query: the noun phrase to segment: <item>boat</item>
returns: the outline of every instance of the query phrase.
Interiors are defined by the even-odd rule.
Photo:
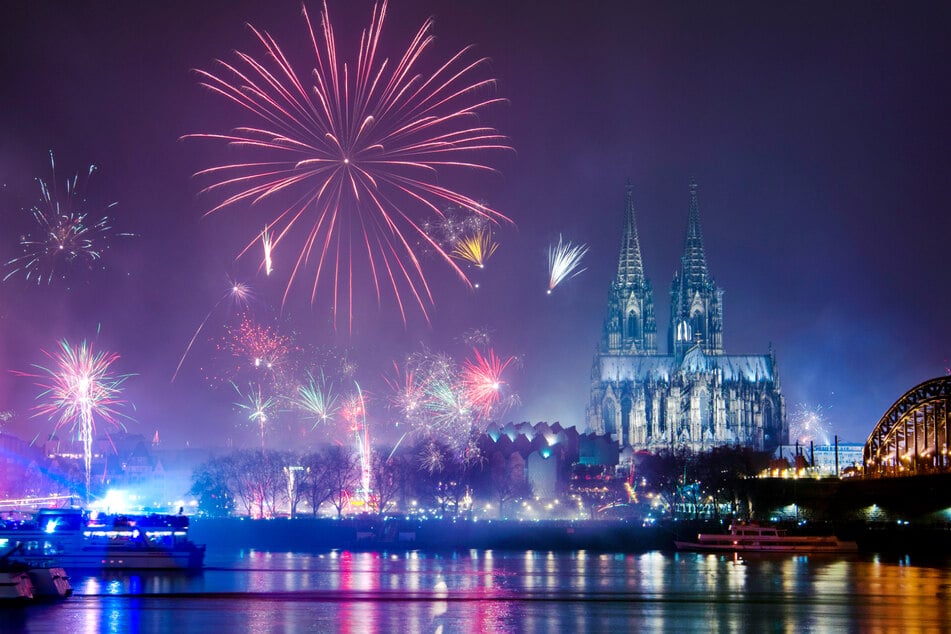
[[[850,552],[858,551],[856,542],[839,540],[836,536],[789,536],[786,530],[750,523],[735,523],[730,525],[728,534],[711,534],[699,533],[695,542],[675,541],[676,547],[681,550],[706,551],[801,553]]]
[[[0,569],[0,605],[12,603],[25,603],[33,600],[34,596],[34,586],[27,572],[19,570],[4,570]]]
[[[34,587],[34,599],[44,601],[56,601],[72,597],[73,591],[69,578],[63,567],[51,566],[34,566],[29,568],[27,573]]]
[[[72,596],[73,592],[69,577],[63,568],[45,563],[34,562],[32,565],[18,559],[17,555],[23,551],[24,546],[22,542],[18,542],[0,556],[0,575],[5,576],[8,583],[7,592],[2,598],[23,600],[52,601],[61,600]]]
[[[188,518],[181,515],[109,515],[87,514],[81,509],[40,509],[32,522],[6,522],[0,530],[0,549],[21,545],[16,559],[31,566],[73,569],[159,569],[194,570],[203,567],[205,546],[198,546],[188,539]]]

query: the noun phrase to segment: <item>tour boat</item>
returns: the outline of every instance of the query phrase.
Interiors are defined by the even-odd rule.
[[[34,522],[17,523],[7,522],[0,530],[0,549],[21,545],[16,559],[32,566],[48,565],[70,569],[197,569],[203,566],[205,547],[196,545],[187,538],[188,518],[183,516],[163,515],[131,516],[99,516],[87,515],[80,509],[40,509]]]
[[[675,541],[676,547],[681,550],[748,552],[794,552],[811,553],[834,552],[851,552],[859,549],[855,542],[843,541],[834,536],[789,536],[785,530],[750,523],[748,524],[731,524],[728,534],[698,534],[696,542]]]

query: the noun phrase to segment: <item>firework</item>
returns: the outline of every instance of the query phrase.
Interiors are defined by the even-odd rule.
[[[251,381],[261,384],[266,384],[276,393],[289,395],[297,392],[301,349],[296,343],[293,336],[281,333],[278,328],[260,323],[245,312],[237,324],[227,326],[218,346],[219,351],[225,354],[227,366],[221,378],[230,382],[238,381],[242,382]]]
[[[29,210],[36,227],[34,232],[22,235],[20,239],[22,255],[8,261],[6,265],[9,270],[3,281],[22,273],[28,281],[50,284],[57,273],[65,277],[65,272],[59,273],[60,267],[81,263],[89,267],[100,260],[111,236],[130,236],[134,234],[112,232],[111,219],[105,215],[95,218],[88,210],[89,204],[85,197],[85,190],[97,166],[90,165],[82,183],[78,171],[72,178],[65,181],[65,191],[61,194],[56,181],[54,157],[50,151],[50,159],[52,178],[49,183],[38,178],[41,194],[40,202]],[[112,202],[105,209],[112,209],[118,203]]]
[[[342,408],[342,414],[354,436],[356,450],[360,461],[361,487],[359,493],[364,503],[368,505],[371,498],[371,451],[369,437],[369,430],[366,417],[366,400],[364,394],[359,385],[355,383],[356,392],[346,400]]]
[[[472,348],[481,347],[486,350],[491,344],[493,331],[486,327],[480,328],[472,328],[467,330],[461,335],[460,339],[467,347]]]
[[[384,377],[392,393],[388,406],[399,415],[401,422],[409,426],[411,431],[417,435],[428,437],[437,436],[452,440],[458,439],[460,433],[468,431],[471,422],[468,416],[468,408],[460,391],[456,389],[458,371],[452,359],[446,355],[424,351],[411,355],[402,368],[394,362],[394,377]]]
[[[42,351],[53,362],[49,367],[33,364],[42,374],[18,373],[39,379],[36,384],[43,389],[37,398],[45,401],[34,408],[37,415],[47,415],[54,423],[54,429],[69,428],[71,432],[77,432],[83,448],[87,501],[90,486],[92,443],[95,432],[97,418],[115,427],[123,429],[121,406],[125,403],[120,397],[123,384],[129,375],[117,375],[112,373],[111,366],[119,358],[118,354],[106,352],[94,352],[92,345],[83,340],[78,347],[71,346],[68,341],[62,339],[56,352]]]
[[[385,376],[384,379],[392,392],[393,396],[390,402],[391,408],[397,410],[404,422],[411,423],[419,417],[427,399],[425,382],[417,380],[417,374],[411,367],[402,371],[399,365],[394,362],[394,377]]]
[[[236,384],[232,383],[235,390],[244,401],[235,403],[235,406],[247,412],[248,421],[253,425],[257,426],[259,430],[262,450],[265,448],[265,434],[270,421],[269,416],[275,404],[274,397],[264,397],[260,386],[249,386],[249,390],[247,394],[243,394]]]
[[[473,406],[479,409],[484,417],[488,417],[494,405],[500,401],[500,392],[505,382],[502,378],[502,373],[515,360],[513,356],[503,360],[497,356],[494,351],[490,349],[484,358],[477,348],[473,348],[475,360],[464,360],[462,383],[465,388],[468,400]]]
[[[458,206],[450,205],[444,209],[441,215],[427,219],[420,225],[425,235],[446,251],[451,253],[460,243],[468,237],[480,232],[490,231],[494,223],[483,215]],[[428,242],[420,242],[417,246],[427,253],[432,253],[432,248]]]
[[[790,422],[790,441],[805,443],[813,442],[821,444],[829,444],[831,435],[829,423],[826,418],[825,409],[822,404],[811,405],[808,403],[802,402],[797,404]]]
[[[295,401],[297,405],[314,418],[313,430],[320,424],[325,424],[332,419],[337,410],[337,395],[332,392],[332,385],[326,379],[322,371],[317,382],[312,374],[308,373],[308,384],[298,386],[298,397]]]
[[[429,397],[425,405],[430,415],[430,431],[447,437],[448,442],[457,443],[468,434],[474,423],[474,412],[469,403],[465,390],[461,388],[457,382],[433,378],[427,386],[427,393]]]
[[[187,356],[198,336],[211,316],[220,305],[229,300],[233,306],[239,305],[246,308],[248,302],[252,297],[252,293],[250,287],[243,283],[229,280],[229,288],[225,293],[214,305],[199,325],[186,347],[173,375],[171,381],[174,382]]]
[[[564,242],[560,235],[557,246],[553,245],[549,246],[549,282],[547,291],[549,295],[555,287],[565,280],[578,275],[586,269],[577,270],[581,260],[588,250],[587,245],[573,245],[569,242]]]
[[[264,254],[264,260],[263,265],[266,275],[269,277],[273,270],[271,253],[272,255],[272,236],[269,234],[266,226],[261,236],[261,237]]]
[[[400,422],[407,424],[415,435],[437,441],[464,455],[469,453],[468,440],[494,415],[498,415],[507,407],[517,402],[517,396],[503,396],[503,371],[514,362],[514,358],[501,359],[491,349],[485,356],[474,348],[475,360],[466,360],[460,367],[450,356],[424,351],[411,355],[403,368],[396,364],[394,376],[385,378],[392,393],[389,404],[391,409],[399,414]]]
[[[387,7],[386,1],[374,6],[369,28],[363,33],[355,62],[345,63],[339,54],[328,8],[324,4],[320,28],[316,33],[305,7],[304,18],[316,64],[304,75],[295,70],[273,36],[251,27],[265,51],[263,62],[239,51],[235,64],[221,61],[219,74],[198,70],[203,86],[250,112],[257,122],[225,134],[194,134],[185,136],[218,140],[257,153],[258,159],[212,167],[197,173],[215,180],[204,192],[224,190],[224,200],[208,214],[242,202],[255,203],[274,197],[278,211],[270,223],[275,246],[295,236],[300,250],[285,287],[284,302],[297,276],[310,267],[314,272],[310,295],[312,304],[321,285],[330,283],[334,320],[345,306],[352,331],[355,261],[364,261],[379,302],[383,286],[391,290],[405,323],[404,292],[411,296],[425,317],[433,298],[413,243],[422,239],[468,285],[469,281],[447,251],[428,236],[421,226],[427,217],[442,216],[440,207],[450,203],[496,222],[509,220],[502,214],[440,183],[445,172],[459,168],[495,172],[481,157],[487,152],[512,149],[507,139],[492,128],[477,125],[480,112],[504,99],[479,96],[495,86],[494,80],[477,77],[486,60],[470,60],[467,47],[426,73],[421,60],[432,42],[432,19],[425,21],[402,56],[394,64],[377,50]]]
[[[493,241],[491,231],[487,229],[481,230],[470,236],[467,236],[458,242],[454,247],[451,254],[452,256],[472,263],[480,268],[484,268],[485,261],[492,256],[496,249],[498,244]]]
[[[435,442],[430,442],[425,446],[420,455],[420,470],[424,469],[431,474],[443,471],[445,467],[445,462],[448,456],[444,449]]]

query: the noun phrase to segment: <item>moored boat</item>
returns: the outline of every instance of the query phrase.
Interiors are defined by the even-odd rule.
[[[64,599],[72,596],[73,590],[68,576],[62,567],[32,567],[27,571],[34,588],[34,598],[39,600],[54,601]]]
[[[31,523],[9,523],[0,529],[0,548],[9,548],[18,544],[22,547],[16,558],[30,566],[50,566],[68,569],[200,569],[203,564],[205,547],[196,545],[187,538],[188,518],[183,516],[161,515],[133,516],[88,516],[80,509],[41,509]]]
[[[750,523],[736,523],[731,525],[727,534],[711,534],[699,533],[695,542],[675,541],[676,547],[681,550],[707,551],[805,553],[840,552],[853,552],[859,549],[855,542],[839,540],[835,535],[823,536],[788,535],[786,530]]]
[[[3,598],[34,599],[44,601],[52,601],[64,599],[70,597],[73,592],[68,576],[63,568],[35,562],[31,565],[19,560],[16,556],[23,551],[23,544],[18,542],[6,551],[0,558],[0,575],[3,575],[8,585],[6,594],[12,595]],[[1,590],[0,595],[5,595]],[[25,582],[23,576],[27,578]]]
[[[6,571],[0,570],[0,605],[7,603],[15,603],[31,601],[34,597],[34,587],[27,572],[23,571]]]

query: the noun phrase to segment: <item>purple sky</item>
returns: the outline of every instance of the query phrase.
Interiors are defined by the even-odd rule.
[[[763,353],[773,343],[790,412],[801,402],[823,406],[835,433],[861,443],[887,408],[916,383],[944,374],[949,363],[948,185],[951,97],[951,8],[935,3],[721,3],[573,3],[392,1],[382,39],[398,53],[426,17],[436,16],[433,64],[467,44],[478,45],[509,104],[486,111],[485,121],[509,136],[516,151],[491,160],[501,176],[465,177],[460,188],[509,215],[517,224],[498,233],[500,247],[472,294],[435,259],[424,262],[436,292],[431,326],[412,310],[405,329],[389,297],[361,308],[352,335],[329,333],[322,309],[309,307],[303,287],[293,290],[282,320],[310,343],[351,347],[358,378],[377,399],[370,409],[384,429],[382,372],[421,344],[463,356],[459,335],[471,327],[489,328],[498,353],[520,355],[524,363],[509,377],[523,404],[507,418],[583,425],[591,364],[617,262],[626,180],[632,180],[645,268],[654,286],[659,342],[666,342],[669,284],[679,261],[686,222],[689,178],[698,180],[708,266],[725,293],[724,346],[728,353]],[[37,287],[16,276],[0,284],[0,369],[25,371],[61,338],[94,338],[98,347],[121,353],[116,369],[137,374],[126,383],[126,396],[137,407],[129,430],[151,435],[156,428],[168,444],[219,442],[228,436],[253,442],[253,434],[237,432],[231,388],[214,389],[202,378],[210,347],[204,336],[173,385],[169,380],[189,338],[223,292],[228,273],[250,282],[267,305],[278,307],[286,278],[255,275],[256,258],[234,262],[234,255],[263,225],[241,209],[202,219],[217,198],[200,196],[192,173],[228,159],[223,145],[178,139],[188,132],[223,132],[252,120],[199,87],[191,68],[211,69],[214,58],[231,59],[232,49],[261,54],[245,22],[270,31],[285,49],[307,46],[299,4],[242,2],[63,3],[15,1],[0,12],[0,220],[0,261],[19,254],[17,239],[40,192],[33,177],[49,178],[48,150],[54,150],[60,179],[95,163],[99,168],[88,194],[101,202],[117,201],[115,226],[140,237],[113,241],[100,269]],[[50,430],[47,421],[27,418],[37,390],[29,380],[6,372],[0,376],[0,410],[17,413],[8,430],[26,437]],[[559,236],[590,245],[585,272],[546,296],[547,248]],[[341,47],[369,18],[369,1],[330,3]],[[212,318],[206,334],[220,337],[222,318]]]

